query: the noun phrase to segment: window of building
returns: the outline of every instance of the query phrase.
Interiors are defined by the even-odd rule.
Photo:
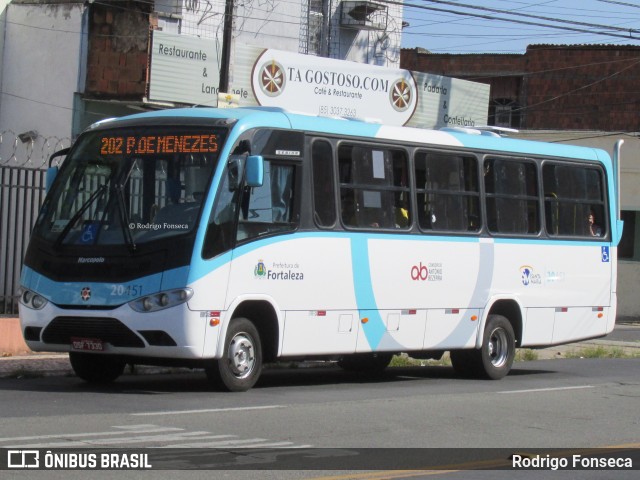
[[[551,235],[566,236],[603,237],[607,235],[607,229],[608,221],[605,208],[603,178],[602,173],[599,168],[591,168],[580,165],[571,165],[548,162],[543,165],[543,180],[545,200],[546,231]]]
[[[409,202],[409,181],[407,157],[405,151],[376,146],[343,144],[338,148],[341,209],[341,216],[343,224],[348,227],[359,228],[405,229],[410,227],[411,221]]]
[[[622,218],[624,225],[621,241],[618,247],[618,258],[628,260],[639,260],[636,256],[635,242],[636,236],[635,234],[636,230],[636,220],[638,216],[638,212],[634,211],[622,211]]]
[[[429,152],[418,152],[415,156],[415,169],[417,208],[417,217],[420,228],[425,230],[477,232],[480,228],[480,198],[478,178],[477,161],[475,157],[468,157],[460,155]]]
[[[506,98],[501,98],[492,100],[489,107],[489,125],[510,128],[520,128],[520,106],[515,100]]]
[[[501,234],[527,234],[534,235],[540,232],[540,215],[539,211],[537,169],[535,163],[526,160],[514,159],[488,158],[484,163],[484,178],[486,198],[486,209],[489,232]]]
[[[324,32],[325,28],[325,21],[323,0],[310,0],[308,4],[308,26],[307,49],[306,54],[322,56],[325,51],[326,53],[326,46],[323,45]]]

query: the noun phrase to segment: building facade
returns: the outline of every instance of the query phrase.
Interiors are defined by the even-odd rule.
[[[618,318],[640,316],[640,298],[635,290],[640,283],[640,84],[640,46],[578,45],[530,45],[524,54],[433,54],[421,49],[402,50],[400,67],[490,84],[489,124],[519,130],[513,136],[517,138],[590,146],[604,149],[611,154],[616,140],[622,139],[621,195],[622,214],[625,224],[622,244],[619,249],[618,276]]]

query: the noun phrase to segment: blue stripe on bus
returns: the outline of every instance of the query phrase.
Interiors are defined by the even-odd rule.
[[[596,247],[599,249],[603,246],[612,246],[611,242],[592,240],[594,241],[570,240],[553,240],[531,239],[521,238],[517,239],[492,237],[495,244],[508,244],[531,245],[539,245],[541,244],[546,245],[561,246],[584,247]]]
[[[363,314],[362,310],[367,310],[366,314],[368,318],[367,322],[362,324],[362,329],[372,350],[376,350],[386,330],[383,320],[378,309],[373,289],[370,267],[368,243],[369,239],[365,236],[352,236],[351,241],[352,273],[353,273],[355,297],[358,310]]]
[[[377,240],[461,243],[478,243],[487,237],[470,236],[447,236],[379,233],[318,231],[316,232],[301,232],[276,236],[254,241],[240,246],[233,251],[233,255],[229,252],[209,260],[200,258],[194,259],[189,276],[189,283],[196,281],[228,263],[232,258],[237,258],[264,247],[281,242],[304,238],[342,238],[351,240],[352,244],[356,239]],[[598,241],[562,240],[488,237],[492,241],[497,244],[509,244],[559,246],[592,247],[613,246],[610,242]]]

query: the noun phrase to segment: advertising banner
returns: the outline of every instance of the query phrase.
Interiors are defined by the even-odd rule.
[[[254,62],[251,79],[254,96],[260,105],[290,108],[311,114],[366,119],[383,123],[404,124],[411,118],[416,106],[416,85],[410,72],[406,70],[393,69],[286,52],[268,49],[263,51]]]
[[[356,118],[391,125],[404,125],[425,128],[486,126],[488,117],[489,85],[436,75],[306,55],[236,43],[232,56],[229,91],[221,93],[237,96],[236,106],[265,106],[278,107],[294,112],[323,116]],[[219,66],[214,41],[154,31],[149,96],[150,100],[216,106],[218,101]]]

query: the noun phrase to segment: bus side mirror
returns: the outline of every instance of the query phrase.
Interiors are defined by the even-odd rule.
[[[247,157],[245,176],[246,182],[246,186],[251,187],[259,187],[263,185],[264,175],[264,161],[262,156],[255,155]]]
[[[57,166],[53,166],[55,167],[49,167],[46,172],[45,177],[45,193],[48,193],[58,173],[59,169]]]

